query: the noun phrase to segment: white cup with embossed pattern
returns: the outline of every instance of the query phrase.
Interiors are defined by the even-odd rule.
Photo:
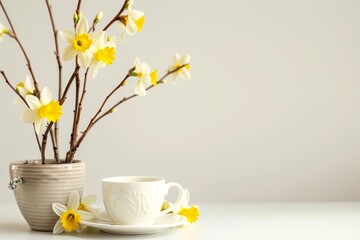
[[[165,183],[165,179],[159,177],[137,176],[122,176],[118,177],[103,178],[102,183],[103,200],[106,211],[113,224],[120,225],[132,225],[137,224],[142,225],[153,224],[154,220],[172,211],[180,205],[184,192],[182,186],[177,183]],[[176,202],[168,209],[161,211],[161,208],[168,191],[171,187],[175,187],[179,193]]]

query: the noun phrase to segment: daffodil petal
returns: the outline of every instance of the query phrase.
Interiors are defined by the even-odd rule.
[[[53,234],[59,234],[65,231],[63,227],[62,226],[60,219],[59,219],[54,226],[53,230]]]
[[[84,221],[92,219],[94,216],[92,213],[86,211],[80,210],[78,210],[77,213],[80,214],[81,220],[86,220]]]
[[[88,22],[86,18],[84,17],[82,17],[78,22],[76,28],[76,33],[77,35],[82,34],[87,34],[89,29]]]
[[[48,87],[44,87],[44,88],[41,93],[40,101],[42,105],[46,105],[50,102],[52,101],[50,89],[49,91]]]
[[[29,76],[27,76],[24,83],[24,87],[28,92],[32,92],[34,89],[34,87],[31,80]]]
[[[86,196],[81,199],[81,204],[82,202],[85,206],[89,206],[95,203],[96,201],[96,196],[95,194],[91,194],[91,195]]]
[[[72,42],[75,37],[75,35],[72,31],[68,30],[61,30],[63,31],[59,31],[59,34],[61,38],[65,41],[69,43],[73,43]]]
[[[77,229],[74,230],[78,233],[82,233],[82,231],[87,227],[85,226],[84,226],[80,224],[79,224]]]
[[[91,56],[86,53],[79,53],[78,56],[78,61],[79,65],[83,68],[88,68],[90,66],[91,60]]]
[[[72,59],[76,57],[77,53],[77,52],[72,45],[70,45],[65,48],[62,56],[63,60],[67,61]]]
[[[173,60],[175,64],[178,64],[180,60],[181,57],[180,54],[176,53],[174,55],[174,59]]]
[[[27,123],[32,123],[36,122],[38,118],[37,111],[30,109],[26,109],[23,114],[21,118],[22,120],[23,121]]]
[[[74,191],[70,193],[67,203],[67,208],[71,210],[77,210],[79,205],[79,201],[80,199],[79,194],[75,191]]]
[[[39,119],[39,120],[35,122],[35,129],[38,134],[43,134],[45,131],[47,124],[47,120],[46,118],[43,118]]]
[[[136,10],[132,10],[130,11],[129,11],[128,15],[130,19],[133,19],[134,21],[142,17],[143,15],[144,17],[144,12]]]
[[[181,65],[188,64],[190,62],[191,58],[192,57],[188,54],[189,55],[186,55],[180,58],[179,60],[179,64]]]
[[[146,90],[143,86],[140,80],[136,83],[135,89],[135,93],[140,96],[145,96],[146,94]]]
[[[61,204],[55,203],[53,203],[52,206],[53,211],[59,216],[61,216],[66,210],[67,212],[67,207]]]
[[[136,34],[137,32],[137,27],[134,21],[130,20],[127,22],[126,31],[130,36],[131,36]]]
[[[41,105],[40,101],[36,96],[32,95],[26,95],[25,97],[26,101],[31,109],[35,110],[41,107]]]
[[[89,37],[94,41],[92,42],[98,42],[98,44],[103,44],[98,46],[100,47],[104,46],[106,40],[106,36],[104,31],[99,31],[101,32],[93,32],[89,33]],[[105,40],[101,40],[104,39],[105,36]],[[102,41],[104,42],[101,42]]]
[[[97,76],[99,69],[100,65],[98,61],[94,66],[92,73],[92,77],[93,79]]]
[[[135,67],[136,67],[135,71],[137,72],[141,72],[142,70],[142,66],[141,62],[137,56],[135,59]]]
[[[189,70],[183,67],[180,71],[180,75],[185,79],[191,79],[191,75]]]

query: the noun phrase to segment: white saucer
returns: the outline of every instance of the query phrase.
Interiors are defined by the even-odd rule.
[[[184,225],[187,221],[186,217],[174,214],[168,214],[164,216],[157,219],[153,225],[112,225],[110,219],[103,215],[100,219],[84,221],[81,221],[81,224],[85,226],[96,228],[103,232],[114,234],[132,234],[130,235],[139,234],[151,234],[161,232],[166,229],[180,226]]]

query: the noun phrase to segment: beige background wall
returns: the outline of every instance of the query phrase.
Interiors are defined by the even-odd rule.
[[[103,177],[119,175],[158,175],[183,184],[190,191],[195,202],[278,201],[311,201],[360,200],[360,70],[360,2],[355,0],[312,0],[194,1],[190,0],[176,1],[163,0],[149,1],[135,1],[134,7],[146,13],[146,23],[142,32],[134,37],[126,37],[125,42],[119,45],[116,63],[106,70],[101,70],[97,78],[90,81],[81,130],[95,112],[104,96],[122,78],[137,56],[163,71],[171,64],[173,52],[192,53],[192,80],[162,86],[152,91],[144,98],[138,98],[124,105],[112,116],[103,120],[90,134],[78,152],[78,158],[87,161],[87,179],[86,192],[101,194],[100,182]],[[53,42],[44,1],[4,0],[19,35],[28,51],[41,84],[55,89],[57,69],[53,55]],[[0,92],[0,147],[1,151],[0,172],[0,203],[10,203],[15,200],[7,188],[8,178],[7,168],[10,161],[39,158],[31,127],[18,119],[22,111],[12,106],[13,95],[5,84],[1,83]],[[27,73],[22,55],[13,41],[6,38],[0,44],[0,66],[14,83],[23,80]],[[104,13],[103,23],[107,22],[120,8],[122,2],[113,0],[91,1],[84,0],[83,12],[90,20],[100,8]],[[71,28],[72,14],[77,1],[53,1],[57,25],[60,29]],[[66,113],[62,119],[61,146],[67,148],[72,105],[70,97],[65,106]],[[129,81],[127,90],[117,94],[117,99],[132,93],[134,82]],[[73,63],[64,63],[66,79],[71,74]],[[114,25],[109,32],[119,37],[121,31]],[[6,26],[4,16],[0,13],[0,21]],[[61,49],[66,45],[61,41]]]

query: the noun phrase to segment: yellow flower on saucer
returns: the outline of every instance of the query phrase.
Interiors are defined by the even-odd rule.
[[[91,213],[83,210],[78,210],[79,206],[79,196],[77,192],[71,192],[66,206],[57,203],[53,203],[52,206],[53,211],[57,214],[60,218],[56,223],[53,229],[53,234],[58,234],[64,232],[64,231],[69,232],[74,232],[72,231],[80,232],[84,229],[79,223],[83,220],[90,220],[95,216]]]

